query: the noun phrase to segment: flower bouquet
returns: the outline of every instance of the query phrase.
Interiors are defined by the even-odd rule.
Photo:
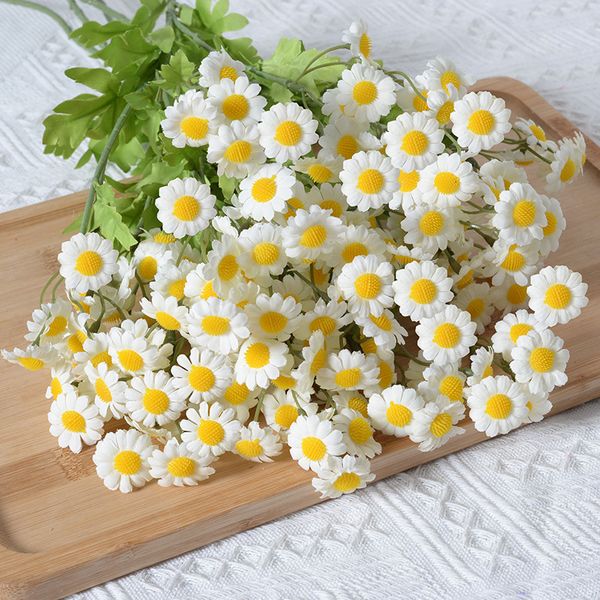
[[[586,161],[582,135],[554,142],[533,120],[512,119],[504,101],[488,92],[468,92],[473,81],[451,62],[437,57],[417,76],[387,68],[374,56],[371,37],[361,22],[352,23],[335,46],[324,50],[306,49],[299,39],[282,39],[271,58],[260,58],[249,39],[223,35],[246,25],[245,17],[228,12],[228,1],[198,0],[194,8],[169,0],[144,0],[131,21],[110,10],[108,23],[87,21],[71,35],[103,62],[105,67],[68,69],[65,75],[93,90],[59,104],[45,122],[45,151],[67,158],[78,152],[80,166],[93,159],[97,164],[86,205],[58,256],[59,268],[41,292],[39,306],[28,323],[27,348],[3,352],[3,357],[32,371],[50,368],[48,389],[50,433],[75,454],[92,445],[97,473],[109,489],[130,492],[155,478],[161,486],[195,485],[216,473],[219,456],[231,452],[248,461],[268,462],[285,452],[313,475],[313,487],[327,498],[355,491],[374,479],[369,460],[382,451],[378,433],[409,438],[426,453],[465,431],[458,425],[467,416],[477,429],[492,437],[541,418],[552,408],[548,393],[565,383],[569,352],[551,328],[575,318],[587,303],[587,284],[566,266],[543,267],[544,260],[557,248],[566,223],[559,202],[550,195],[575,178]],[[106,175],[109,162],[133,177],[121,181]],[[529,177],[535,169],[544,189],[534,189]]]

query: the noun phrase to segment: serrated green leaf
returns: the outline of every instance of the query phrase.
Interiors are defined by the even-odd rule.
[[[251,39],[247,37],[240,37],[242,38],[227,39],[223,39],[223,45],[232,58],[236,59],[248,64],[253,65],[259,63],[259,58],[257,50],[253,45]]]
[[[120,21],[113,21],[103,24],[93,21],[89,21],[72,32],[70,37],[86,48],[91,48],[107,41],[111,39],[115,36],[123,33],[131,29],[131,24]]]
[[[229,0],[219,0],[211,7],[211,0],[197,0],[196,5],[196,12],[200,19],[206,31],[219,35],[226,32],[239,30],[247,25],[248,21],[246,17],[237,13],[228,13],[229,9]]]
[[[174,29],[170,26],[165,26],[151,33],[148,37],[151,43],[155,44],[162,52],[166,53],[170,52],[174,42],[175,38]]]
[[[177,93],[186,89],[190,86],[190,81],[195,71],[195,65],[187,57],[183,50],[179,49],[171,58],[168,64],[162,65],[160,72],[162,79],[158,86],[163,89]]]
[[[93,210],[93,217],[94,229],[99,229],[100,233],[107,239],[113,242],[117,241],[125,251],[137,243],[129,228],[123,221],[121,215],[114,206],[115,198],[114,190],[108,182],[103,184],[95,186],[96,194]]]
[[[237,183],[236,179],[222,175],[218,177],[218,184],[226,200],[230,200],[235,190]]]
[[[159,188],[167,184],[172,180],[180,176],[183,172],[185,167],[184,162],[180,161],[173,165],[166,164],[165,162],[153,162],[149,173],[138,182],[138,188],[151,197],[156,197],[158,193]]]
[[[190,7],[185,5],[180,7],[180,11],[179,18],[185,25],[190,26],[193,20],[194,10]]]
[[[164,4],[163,0],[141,0],[141,7],[136,12],[131,23],[134,26],[140,27],[144,32],[148,33],[152,31],[158,18],[164,11]]]
[[[64,74],[71,79],[86,86],[102,93],[109,92],[116,95],[119,87],[119,80],[113,74],[106,70],[101,68],[76,68],[67,69]]]
[[[112,70],[114,74],[119,75],[121,71],[129,70],[130,71],[140,69],[143,64],[152,61],[157,58],[160,51],[157,46],[148,42],[139,28],[135,28],[115,37],[103,48],[95,53],[94,56],[103,60]]]

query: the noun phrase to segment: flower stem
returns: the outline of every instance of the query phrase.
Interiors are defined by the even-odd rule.
[[[75,0],[68,0],[69,7],[73,13],[82,23],[87,23],[88,19],[84,12],[79,6]]]
[[[40,293],[39,301],[40,307],[43,303],[45,294],[47,290],[50,285],[59,274],[58,270],[51,275],[43,287]]]
[[[345,49],[346,50],[350,48],[350,44],[340,44],[335,46],[334,46],[322,51],[315,56],[313,58],[306,66],[303,72],[296,78],[296,82],[300,80],[309,70],[311,66],[319,60],[319,59],[333,51]]]
[[[104,15],[108,21],[115,20],[128,21],[127,17],[121,13],[115,10],[109,6],[102,0],[80,0],[84,3],[94,7],[101,11]]]
[[[68,23],[57,13],[51,9],[41,4],[28,0],[0,0],[0,2],[7,4],[15,5],[34,10],[44,14],[54,20],[63,30],[69,37],[72,32],[72,30]]]

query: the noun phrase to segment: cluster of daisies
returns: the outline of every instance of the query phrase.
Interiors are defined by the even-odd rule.
[[[155,478],[160,485],[194,485],[214,474],[217,459],[228,452],[250,461],[269,462],[286,450],[302,469],[313,471],[313,485],[323,496],[335,497],[363,487],[374,478],[369,461],[383,451],[378,433],[409,438],[424,451],[434,450],[465,430],[459,426],[466,417],[490,437],[542,418],[550,409],[549,392],[565,383],[569,352],[551,328],[575,318],[587,303],[585,282],[566,266],[543,266],[544,259],[557,248],[566,223],[558,200],[533,188],[524,166],[535,162],[551,194],[578,175],[586,159],[582,135],[554,143],[534,121],[520,119],[513,125],[504,101],[488,92],[467,92],[471,81],[450,62],[435,58],[417,78],[388,71],[371,59],[371,41],[362,23],[353,23],[342,38],[352,55],[338,83],[309,108],[295,102],[273,103],[245,73],[243,65],[222,51],[210,53],[199,67],[199,89],[190,89],[166,109],[161,132],[174,148],[200,147],[205,164],[236,183],[232,199],[198,171],[162,186],[154,203],[161,228],[143,232],[132,254],[120,253],[97,233],[79,233],[64,243],[58,258],[67,296],[41,305],[28,324],[28,348],[4,353],[4,357],[32,371],[49,367],[50,431],[61,447],[79,453],[85,445],[96,445],[93,461],[107,488],[128,492]]]

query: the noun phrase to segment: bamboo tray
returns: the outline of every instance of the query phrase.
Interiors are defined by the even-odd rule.
[[[0,598],[55,598],[70,594],[320,502],[308,475],[284,456],[270,465],[251,464],[231,455],[220,461],[215,476],[195,488],[165,489],[153,484],[129,495],[109,492],[96,477],[90,447],[78,456],[59,449],[48,431],[45,374],[31,374],[0,360]],[[556,328],[571,352],[569,384],[552,395],[554,414],[600,396],[600,246],[598,230],[600,219],[600,148],[588,140],[588,162],[585,175],[569,187],[563,207],[568,224],[558,254],[551,259],[580,271],[589,285],[590,304],[571,326]],[[37,302],[40,287],[55,268],[62,229],[70,223],[83,204],[84,192],[0,215],[0,270],[3,282],[0,292],[0,347],[21,345],[26,321]],[[571,135],[573,126],[529,87],[508,77],[483,80],[477,86],[505,98],[513,113],[535,119],[553,136]],[[383,478],[485,440],[468,422],[464,433],[433,453],[422,453],[407,439],[386,439],[384,453],[373,461],[377,478]]]

